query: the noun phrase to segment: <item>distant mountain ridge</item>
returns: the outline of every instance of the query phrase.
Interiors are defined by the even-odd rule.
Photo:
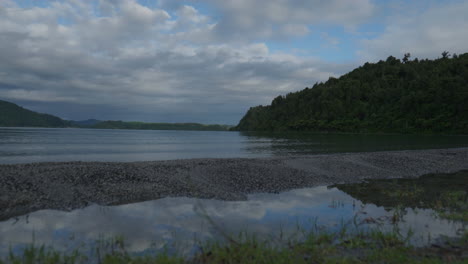
[[[359,132],[434,133],[468,134],[468,53],[448,57],[448,52],[443,52],[441,58],[433,60],[409,60],[410,54],[406,54],[402,61],[390,55],[387,60],[376,63],[367,63],[338,78],[331,77],[324,83],[316,83],[313,87],[290,93],[285,96],[279,96],[272,100],[271,105],[251,107],[233,130],[248,131],[294,131]]]
[[[153,123],[135,122],[113,121],[102,121],[91,126],[92,128],[109,129],[126,129],[149,130],[182,130],[205,131],[228,131],[232,126],[227,125],[223,125],[213,124],[208,125],[196,123]]]
[[[41,127],[62,128],[66,127],[85,128],[108,129],[126,129],[149,130],[182,130],[205,131],[228,131],[233,126],[212,124],[208,125],[196,123],[153,123],[135,122],[113,121],[103,121],[95,119],[91,119],[79,121],[68,121],[52,115],[39,113],[26,109],[10,102],[0,100],[0,127]]]
[[[88,120],[74,121],[70,121],[72,125],[80,127],[90,127],[104,121],[93,119],[86,119]]]
[[[65,127],[70,126],[69,122],[55,116],[47,114],[39,113],[26,109],[15,104],[7,101],[0,100],[0,126],[9,127]]]

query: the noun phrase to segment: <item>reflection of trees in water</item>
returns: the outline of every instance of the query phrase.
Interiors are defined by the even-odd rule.
[[[364,134],[342,133],[325,133],[303,132],[273,132],[252,131],[248,132],[239,132],[239,134],[247,139],[247,150],[254,153],[261,152],[270,152],[274,154],[285,154],[290,153],[303,154],[326,153],[349,152],[396,150],[416,149],[445,148],[456,146],[462,146],[468,144],[468,137],[458,136],[426,135],[421,135],[381,134]]]

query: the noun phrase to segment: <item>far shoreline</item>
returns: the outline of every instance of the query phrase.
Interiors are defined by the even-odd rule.
[[[464,137],[468,137],[468,134],[453,134],[447,133],[425,132],[420,132],[422,131],[411,133],[398,132],[378,131],[322,131],[306,130],[302,131],[294,130],[274,131],[238,130],[231,129],[223,130],[213,130],[169,129],[147,129],[125,128],[107,128],[85,127],[39,127],[25,126],[21,127],[13,126],[0,126],[0,129],[79,129],[102,130],[144,131],[179,131],[202,132],[234,132],[241,133],[264,134],[276,135],[287,134],[312,134],[335,135],[384,135],[415,136],[419,135],[424,136],[447,136]],[[207,124],[207,126],[214,125],[218,125],[216,124]],[[225,125],[228,126],[233,126],[231,125]]]

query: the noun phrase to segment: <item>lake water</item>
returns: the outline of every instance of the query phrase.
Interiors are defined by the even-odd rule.
[[[278,133],[217,132],[205,131],[159,131],[137,130],[114,130],[59,128],[0,128],[0,164],[61,161],[144,161],[195,158],[265,157],[280,155],[296,155],[322,153],[417,149],[464,147],[468,146],[468,136],[394,135],[336,134]]]

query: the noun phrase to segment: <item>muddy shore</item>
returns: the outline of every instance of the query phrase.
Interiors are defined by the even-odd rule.
[[[246,194],[257,192],[278,192],[298,188],[338,183],[357,182],[370,178],[391,178],[416,177],[430,173],[448,173],[468,169],[468,148],[456,148],[454,149],[394,151],[381,152],[350,153],[247,159],[200,159],[122,163],[98,162],[71,162],[0,165],[0,221],[41,209],[70,210],[83,207],[93,203],[104,205],[113,205],[169,197],[182,196],[228,200],[246,200]]]

